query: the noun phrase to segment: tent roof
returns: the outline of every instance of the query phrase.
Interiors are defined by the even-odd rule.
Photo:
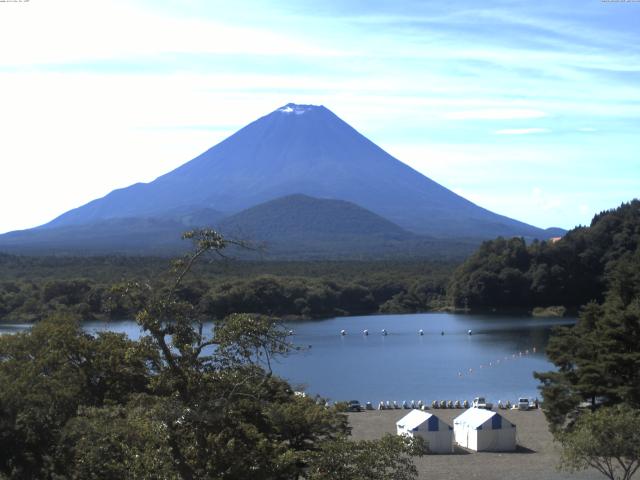
[[[470,408],[454,419],[454,424],[466,424],[473,428],[478,428],[494,416],[499,414],[496,412],[489,410],[477,408]]]
[[[433,415],[429,413],[420,410],[414,409],[409,413],[398,421],[397,420],[396,425],[408,429],[412,430],[416,428],[428,420]]]

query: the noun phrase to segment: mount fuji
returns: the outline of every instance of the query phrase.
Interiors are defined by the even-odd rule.
[[[492,212],[469,201],[423,175],[390,155],[323,106],[288,104],[253,122],[192,160],[149,183],[138,183],[116,191],[69,211],[38,228],[0,235],[0,250],[94,251],[97,244],[104,251],[128,251],[135,244],[134,250],[144,251],[148,247],[175,246],[168,234],[175,231],[175,238],[189,226],[204,225],[224,226],[226,216],[237,229],[239,219],[251,219],[250,225],[243,225],[241,229],[266,232],[268,225],[258,225],[267,217],[255,213],[240,215],[244,210],[266,204],[267,211],[273,200],[290,197],[298,201],[274,202],[280,209],[284,206],[303,223],[313,222],[312,218],[295,215],[296,208],[302,203],[309,213],[310,200],[316,200],[326,218],[330,206],[337,220],[332,225],[347,225],[338,218],[344,213],[338,203],[327,204],[324,200],[342,201],[359,208],[366,219],[354,220],[355,210],[349,209],[351,222],[361,226],[375,217],[378,227],[385,223],[395,242],[403,235],[414,240],[418,236],[443,241],[470,239],[474,241],[501,236],[518,236],[543,239],[558,235],[558,229],[544,230]],[[322,237],[314,227],[314,238]],[[358,234],[350,228],[350,239]],[[370,234],[363,227],[362,236]]]

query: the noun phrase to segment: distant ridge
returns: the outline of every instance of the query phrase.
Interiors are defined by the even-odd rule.
[[[226,218],[219,223],[221,232],[230,234],[234,231],[259,240],[274,240],[279,242],[304,241],[310,238],[318,239],[338,239],[348,236],[356,237],[369,236],[392,239],[412,239],[416,236],[382,217],[352,203],[340,200],[314,198],[303,194],[295,194],[269,201]]]
[[[381,217],[407,233],[445,239],[481,239],[516,236],[543,239],[560,235],[555,231],[548,231],[496,214],[478,206],[433,181],[392,157],[323,106],[288,104],[253,122],[191,161],[149,183],[139,183],[112,192],[81,207],[68,211],[47,224],[32,230],[0,236],[0,250],[9,244],[14,245],[18,236],[22,248],[49,248],[51,236],[56,230],[56,248],[65,248],[65,231],[68,236],[67,248],[91,249],[88,242],[95,242],[98,234],[112,239],[113,250],[128,249],[127,235],[132,233],[127,225],[145,224],[148,219],[185,226],[203,223],[202,219],[219,221],[261,204],[283,197],[300,194],[310,197],[348,202]],[[152,229],[147,232],[152,237],[157,236]],[[160,231],[169,231],[167,223]],[[301,209],[306,202],[297,202]],[[269,237],[268,231],[260,234]]]
[[[378,215],[350,202],[328,199],[320,199],[300,194],[294,194],[266,202],[223,219],[218,225],[218,230],[228,237],[248,240],[253,245],[262,248],[253,257],[277,259],[375,259],[390,258],[435,257],[443,259],[462,259],[478,245],[473,241],[456,241],[436,239],[417,235],[407,231]]]
[[[319,199],[300,194],[296,194],[269,201],[220,220],[216,216],[217,212],[203,211],[198,215],[181,215],[180,219],[142,218],[109,219],[90,224],[57,227],[13,232],[0,238],[2,249],[7,252],[33,254],[93,255],[110,253],[133,254],[173,255],[187,248],[190,244],[180,241],[181,234],[187,229],[213,226],[227,237],[241,240],[249,245],[250,250],[230,249],[234,257],[253,259],[301,260],[406,258],[413,257],[438,257],[442,259],[462,259],[477,246],[477,242],[442,240],[416,235],[369,211],[349,202],[329,199]]]
[[[368,256],[372,254],[399,255],[414,247],[417,236],[401,228],[389,221],[352,203],[340,200],[320,199],[300,194],[295,194],[269,201],[242,211],[222,220],[217,227],[225,236],[244,239],[264,247],[264,255],[271,257],[319,258]],[[416,250],[414,254],[424,256],[425,252]]]

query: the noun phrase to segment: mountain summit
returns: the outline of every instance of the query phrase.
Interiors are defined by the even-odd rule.
[[[319,108],[325,108],[312,105],[299,105],[290,103],[280,108],[276,111],[287,114],[292,113],[296,115],[301,115],[314,109]]]
[[[321,198],[345,200],[361,206],[415,233],[447,238],[458,237],[491,238],[501,234],[543,238],[547,236],[543,230],[491,212],[476,205],[419,173],[390,155],[323,106],[301,105],[290,103],[251,123],[217,145],[187,163],[147,184],[140,183],[118,190],[62,215],[46,225],[47,228],[85,224],[108,219],[131,217],[163,217],[165,213],[178,208],[207,208],[230,214],[282,196],[300,194]]]

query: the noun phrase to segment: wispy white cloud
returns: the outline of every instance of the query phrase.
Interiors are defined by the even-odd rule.
[[[110,59],[137,59],[141,57],[175,53],[233,55],[288,55],[309,58],[318,56],[335,58],[347,54],[347,48],[336,49],[324,48],[313,42],[287,31],[278,31],[267,28],[220,23],[213,19],[174,17],[119,1],[105,2],[93,0],[67,0],[58,2],[41,2],[9,9],[4,7],[0,19],[0,41],[13,47],[0,49],[0,64],[5,66],[16,65],[52,64]]]
[[[592,210],[589,206],[589,205],[583,203],[578,206],[578,209],[581,215],[585,216],[591,214],[596,213],[592,211]]]
[[[444,115],[445,118],[452,120],[495,120],[518,119],[531,119],[542,118],[546,116],[546,113],[540,110],[519,108],[489,108],[487,109],[483,109],[460,111],[451,112]]]
[[[552,130],[545,128],[540,128],[534,127],[536,128],[526,128],[504,129],[498,130],[493,133],[500,135],[526,135],[531,134],[548,133]]]
[[[543,211],[549,211],[557,209],[562,206],[563,203],[561,197],[558,195],[554,195],[547,192],[540,187],[534,187],[531,192],[531,196],[532,204],[539,209]]]

